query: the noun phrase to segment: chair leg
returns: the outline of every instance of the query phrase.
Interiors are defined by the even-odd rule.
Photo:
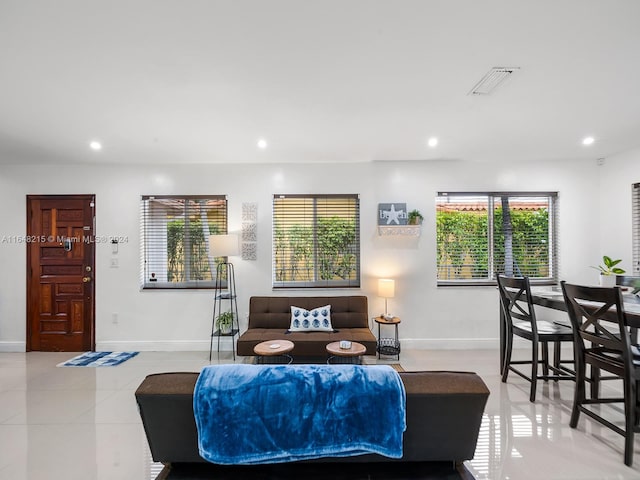
[[[511,362],[512,351],[513,341],[513,333],[508,333],[507,335],[505,348],[503,369],[502,373],[502,377],[501,379],[502,383],[506,383],[509,371],[509,366]]]
[[[560,369],[561,361],[561,342],[557,341],[558,342],[554,342],[554,360],[553,364],[556,369]],[[558,374],[559,370],[556,370],[556,374]],[[553,381],[558,382],[557,378]]]
[[[548,342],[543,342],[542,345],[542,351],[543,371],[543,375],[546,377],[550,376],[549,375],[549,359]],[[544,381],[548,383],[548,378],[545,378]]]
[[[531,379],[530,402],[535,402],[536,392],[537,387],[538,365],[538,344],[532,340],[532,362]]]
[[[637,424],[636,417],[636,404],[637,396],[635,379],[631,381],[625,381],[624,389],[625,391],[624,405],[625,417],[625,439],[624,464],[631,467],[633,463],[634,443],[634,428]]]
[[[590,397],[591,399],[595,399],[599,398],[600,380],[601,373],[599,368],[597,368],[592,365],[590,370],[591,374]]]
[[[585,397],[586,366],[581,361],[579,365],[576,359],[576,364],[575,368],[576,372],[576,384],[574,392],[574,399],[570,421],[570,428],[576,428],[577,426],[580,414],[580,406],[584,403]]]

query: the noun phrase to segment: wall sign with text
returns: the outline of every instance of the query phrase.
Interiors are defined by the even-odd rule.
[[[378,203],[378,225],[407,225],[408,215],[406,203]]]

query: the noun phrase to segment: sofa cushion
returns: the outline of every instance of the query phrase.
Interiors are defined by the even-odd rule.
[[[331,305],[326,305],[310,310],[296,306],[291,306],[291,322],[289,330],[293,332],[300,331],[304,332],[317,331],[333,331],[333,328],[331,324]]]

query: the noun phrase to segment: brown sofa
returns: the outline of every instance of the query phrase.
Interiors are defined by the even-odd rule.
[[[460,462],[473,458],[489,390],[479,376],[474,373],[448,372],[401,372],[400,376],[406,390],[406,430],[403,435],[403,458],[393,459],[375,454],[336,458],[324,458],[295,463],[322,462]],[[194,464],[206,462],[199,456],[197,434],[193,408],[193,394],[198,373],[162,373],[147,376],[135,392],[136,399],[151,452],[154,461],[168,464]],[[376,420],[373,412],[371,422]]]
[[[291,353],[292,357],[313,357],[326,356],[326,345],[334,341],[347,340],[360,343],[366,347],[366,355],[376,355],[376,339],[369,327],[368,301],[366,296],[295,297],[255,296],[250,298],[248,328],[237,340],[237,353],[241,356],[252,356],[254,346],[261,342],[282,339],[291,340],[295,346]],[[296,306],[309,310],[331,304],[331,321],[334,332],[288,332],[291,321],[291,307]]]

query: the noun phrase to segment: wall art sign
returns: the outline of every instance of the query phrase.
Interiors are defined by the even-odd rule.
[[[242,260],[257,260],[257,203],[242,203],[242,224],[241,247]]]
[[[408,217],[406,203],[378,203],[378,225],[407,225]]]

